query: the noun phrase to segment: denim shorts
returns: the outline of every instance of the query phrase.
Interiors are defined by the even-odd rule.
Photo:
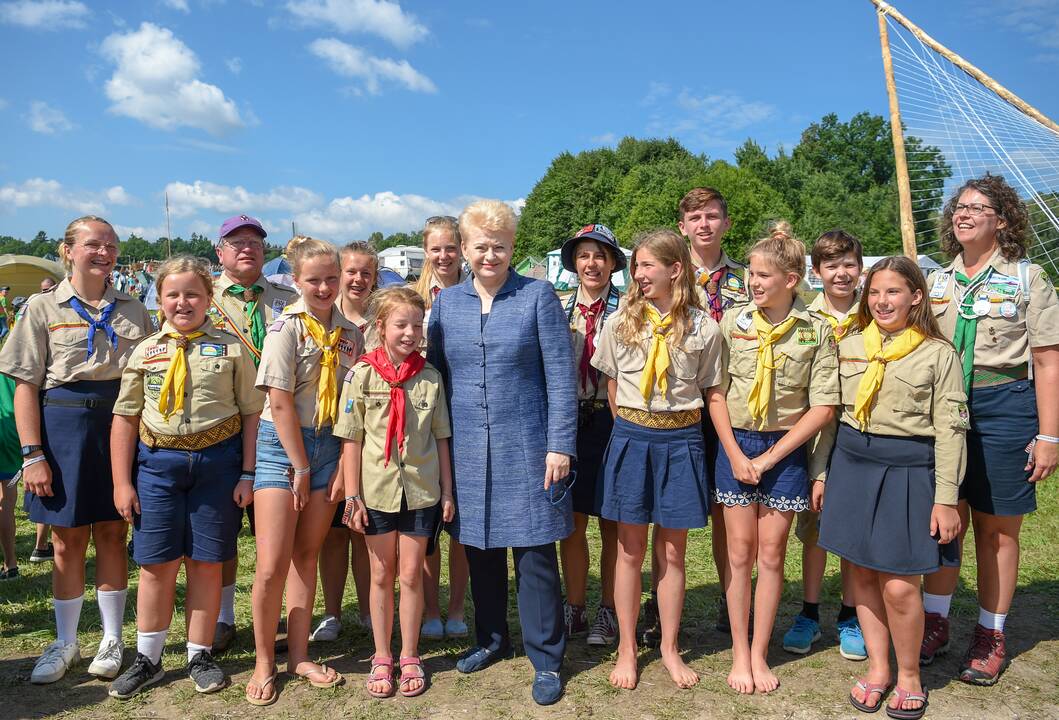
[[[291,464],[278,436],[274,423],[262,419],[259,423],[256,447],[256,463],[254,491],[270,488],[290,489],[291,485],[287,472]],[[338,466],[341,444],[340,439],[333,436],[331,426],[326,426],[316,430],[312,428],[301,428],[302,436],[311,471],[310,478],[310,492],[326,489]]]

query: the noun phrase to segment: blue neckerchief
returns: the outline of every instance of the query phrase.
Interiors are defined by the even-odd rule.
[[[94,319],[85,308],[76,296],[71,296],[70,305],[79,316],[89,324],[87,340],[87,354],[86,361],[91,358],[94,350],[94,335],[99,329],[104,332],[115,350],[118,346],[118,338],[110,320],[116,307],[116,300],[103,309],[98,320]]]

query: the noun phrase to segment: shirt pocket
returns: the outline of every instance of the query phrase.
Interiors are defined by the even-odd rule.
[[[647,346],[633,346],[627,345],[621,342],[615,342],[615,357],[617,365],[617,369],[619,373],[634,373],[638,376],[644,369],[646,365],[647,355]]]
[[[735,377],[754,378],[757,366],[758,344],[746,342],[737,342],[732,345],[729,353],[728,374]]]
[[[867,365],[864,363],[847,362],[839,362],[839,373],[841,400],[843,404],[852,406],[855,402],[860,383],[866,371]]]
[[[670,355],[671,365],[674,375],[693,384],[698,374],[700,353],[705,350],[705,342],[699,336],[690,336],[685,338],[682,347],[670,348]]]
[[[1017,309],[1015,316],[1008,318],[1003,316],[1000,311],[1001,304],[993,303],[988,316],[979,319],[976,334],[976,346],[981,348],[1006,352],[1009,346],[1026,342],[1027,330],[1024,311],[1024,306],[1021,302],[1016,305]]]
[[[914,415],[930,415],[932,403],[932,390],[934,382],[933,374],[929,368],[919,367],[896,367],[885,372],[892,375],[898,382],[892,391],[894,395],[892,403],[895,410]]]
[[[790,388],[808,388],[810,380],[813,355],[815,348],[808,347],[795,349],[787,353],[779,366],[774,372],[777,384]]]

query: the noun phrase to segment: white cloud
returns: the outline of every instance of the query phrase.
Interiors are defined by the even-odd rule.
[[[225,64],[230,72],[235,75],[240,75],[243,66],[241,58],[237,57],[233,57],[225,60]]]
[[[52,107],[42,101],[33,101],[30,106],[30,110],[26,119],[29,126],[34,132],[45,134],[54,134],[58,132],[67,132],[75,127],[61,110]]]
[[[91,12],[84,3],[73,0],[17,0],[13,2],[0,3],[0,21],[24,27],[45,30],[57,30],[63,28],[83,28]]]
[[[166,236],[166,226],[163,224],[155,226],[132,226],[115,223],[113,226],[117,235],[120,240],[125,240],[131,235],[135,235],[151,242]],[[174,236],[179,234],[174,232]]]
[[[332,199],[326,207],[297,214],[294,219],[300,232],[311,234],[337,242],[365,237],[373,231],[387,232],[404,231],[420,227],[425,219],[433,215],[456,215],[463,206],[459,204],[442,202],[424,196],[412,194],[400,195],[390,191],[383,191],[372,195],[366,194],[356,198],[348,196]]]
[[[416,70],[405,60],[396,61],[392,59],[375,57],[368,54],[361,49],[333,38],[314,40],[309,46],[309,50],[318,57],[324,60],[335,73],[360,80],[367,92],[374,95],[380,93],[380,84],[384,81],[391,81],[403,86],[409,90],[417,92],[436,93],[438,89],[430,79]]]
[[[974,13],[990,24],[998,22],[1002,25],[1026,36],[1034,43],[1043,47],[1054,49],[1059,48],[1059,0],[1009,0],[1000,4],[992,2],[978,2],[973,8]]]
[[[0,98],[0,110],[5,110],[8,106],[8,102],[5,98]]]
[[[606,132],[599,135],[593,136],[589,139],[595,144],[608,145],[612,145],[616,143],[618,139],[617,135],[612,132]]]
[[[388,0],[290,0],[286,5],[287,10],[304,25],[330,27],[339,32],[350,34],[356,33],[377,35],[402,48],[410,46],[427,36],[430,31],[414,16],[404,11],[399,3]]]
[[[162,4],[172,9],[185,13],[190,13],[190,9],[187,0],[162,0]]]
[[[102,214],[106,212],[108,203],[115,205],[129,205],[136,201],[120,186],[115,186],[99,192],[73,191],[66,189],[59,181],[41,178],[33,178],[20,183],[10,183],[0,186],[0,210],[14,211],[21,208],[34,207],[51,207],[74,211],[80,214]]]
[[[240,186],[228,186],[197,180],[193,183],[171,182],[164,188],[169,197],[170,212],[175,217],[184,217],[192,215],[200,210],[210,210],[221,213],[254,212],[301,212],[320,205],[323,198],[310,190],[299,187],[277,187],[264,193],[253,193]]]
[[[202,129],[215,135],[247,125],[235,104],[219,87],[198,80],[200,65],[195,53],[168,29],[144,21],[136,31],[110,34],[102,43],[101,54],[116,66],[113,74],[105,85],[106,96],[112,101],[110,112],[135,119],[157,129],[170,130],[183,126]]]
[[[655,88],[647,95],[655,109],[649,117],[647,131],[653,135],[689,138],[705,146],[721,146],[734,145],[737,141],[731,136],[735,132],[774,117],[777,108],[765,102],[746,100],[739,95],[720,93],[698,96],[685,89],[674,98],[669,97],[668,93],[658,93]]]

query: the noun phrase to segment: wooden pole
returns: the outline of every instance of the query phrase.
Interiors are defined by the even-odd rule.
[[[899,197],[900,222],[903,252],[908,258],[918,262],[918,257],[912,211],[911,194],[898,98],[894,79],[887,24],[884,12],[880,9],[878,15],[880,39],[890,113],[891,132],[895,158],[895,168]]]
[[[165,206],[167,230],[167,258],[171,256],[171,237],[170,214],[168,200],[168,194],[166,191],[165,196]]]
[[[883,0],[870,0],[877,7],[882,20],[882,15],[888,15],[909,30],[916,38],[951,62],[977,81],[992,91],[1021,112],[1032,118],[1059,135],[1059,125],[1000,84],[974,65],[936,41],[892,6]]]

